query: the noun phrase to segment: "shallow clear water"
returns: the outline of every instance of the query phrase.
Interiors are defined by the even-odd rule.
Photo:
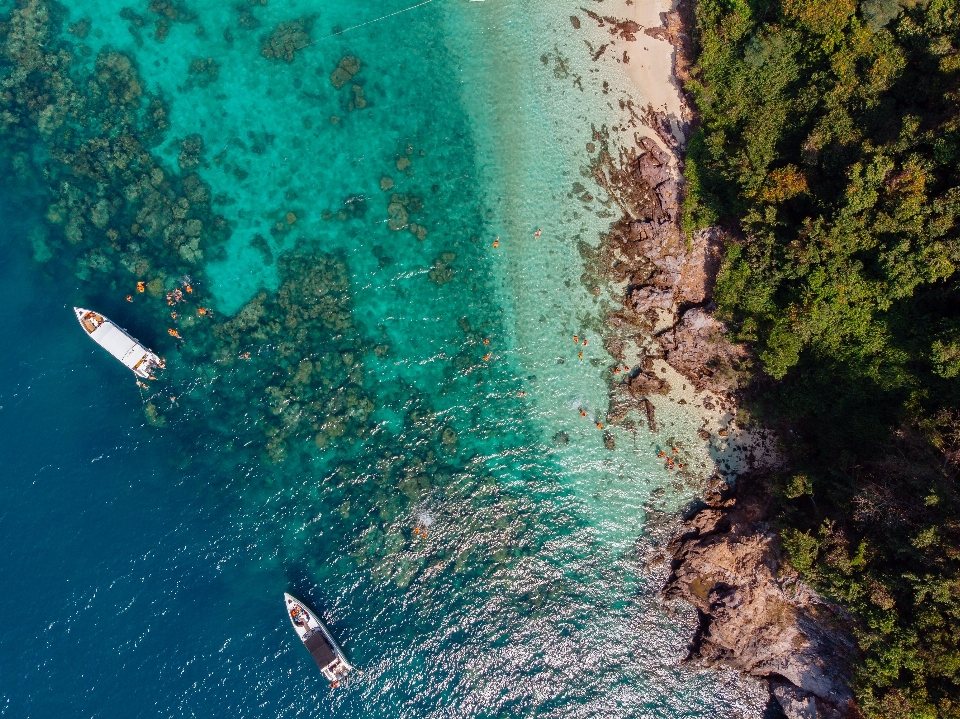
[[[119,209],[106,224],[86,209],[78,243],[47,213],[51,198],[72,207],[38,169],[61,140],[57,134],[5,140],[1,284],[11,342],[0,356],[0,425],[8,446],[0,527],[7,590],[0,600],[0,715],[9,716],[423,716],[638,717],[757,716],[758,688],[731,675],[681,666],[692,617],[667,612],[657,599],[663,571],[643,567],[652,542],[650,518],[677,511],[692,491],[655,461],[658,447],[681,442],[696,472],[707,465],[679,418],[664,417],[662,434],[604,426],[611,360],[603,349],[605,294],[591,292],[578,242],[592,247],[615,216],[589,175],[591,128],[617,122],[602,79],[625,91],[622,79],[598,73],[568,22],[576,3],[437,0],[373,23],[410,5],[394,0],[344,4],[315,0],[234,5],[192,0],[161,43],[153,36],[158,13],[117,2],[69,3],[63,29],[89,18],[91,32],[60,33],[56,42],[69,42],[77,77],[98,69],[97,54],[116,49],[134,58],[143,88],[167,101],[169,126],[151,151],[169,178],[197,171],[224,220],[221,245],[201,234],[200,255],[139,239]],[[318,608],[363,674],[332,693],[290,630],[279,597],[289,590]],[[149,390],[138,391],[127,372],[79,332],[69,306],[93,306],[168,358],[168,370]],[[287,62],[261,57],[261,41],[278,23],[308,17],[310,43]],[[329,77],[344,56],[359,58],[359,71],[339,89]],[[181,140],[195,132],[204,144],[193,169],[180,161]],[[77,189],[95,200],[131,192],[102,183]],[[164,294],[189,283],[193,291],[170,309]],[[585,203],[572,196],[577,182],[599,199]],[[100,133],[91,117],[72,132]],[[159,284],[137,293],[137,280]]]

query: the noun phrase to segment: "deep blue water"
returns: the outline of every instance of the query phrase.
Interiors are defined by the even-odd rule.
[[[336,35],[407,5],[304,0],[283,4],[197,2],[122,10],[124,3],[74,4],[44,23],[47,40],[26,25],[24,46],[71,56],[72,90],[51,80],[51,59],[21,82],[64,101],[45,112],[4,100],[19,122],[1,136],[0,289],[7,338],[0,356],[0,434],[5,441],[0,512],[0,715],[14,717],[370,716],[465,717],[756,716],[755,689],[728,675],[682,666],[691,616],[666,612],[657,598],[663,572],[644,567],[648,514],[676,511],[689,491],[654,460],[661,437],[604,425],[609,358],[602,348],[602,303],[578,280],[585,269],[576,242],[595,242],[610,213],[565,210],[565,191],[574,181],[592,183],[581,155],[592,128],[559,124],[570,106],[586,114],[589,100],[545,70],[539,50],[558,53],[573,5],[502,6],[443,1]],[[75,303],[102,311],[168,358],[168,370],[146,390],[81,332],[70,309]],[[291,630],[280,600],[288,590],[317,608],[363,673],[332,692]],[[263,40],[279,23],[306,17],[310,43],[286,62],[261,56]],[[136,72],[136,87],[166,102],[167,124],[158,134],[143,117],[148,97],[105,101]],[[340,89],[329,78],[343,57],[359,57],[359,71]],[[34,56],[13,54],[8,36],[4,79]],[[183,193],[192,170],[208,190],[207,201]],[[196,163],[181,154],[191,133],[203,139]],[[189,285],[193,291],[170,306],[165,294]],[[16,17],[46,18],[35,0]]]

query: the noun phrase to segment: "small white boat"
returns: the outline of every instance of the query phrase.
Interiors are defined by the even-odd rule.
[[[350,664],[322,621],[307,609],[304,604],[286,592],[284,596],[288,615],[300,639],[316,662],[324,676],[335,686],[355,668]]]
[[[154,379],[153,370],[164,367],[163,360],[117,325],[101,314],[82,308],[74,307],[75,314],[82,327],[91,338],[134,373],[138,377],[144,379]]]

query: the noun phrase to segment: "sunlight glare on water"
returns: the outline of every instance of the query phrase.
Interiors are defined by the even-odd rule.
[[[41,265],[28,257],[24,238],[46,223],[43,195],[5,187],[7,267],[6,300],[36,296],[36,309],[13,320],[25,336],[37,322],[52,339],[8,357],[3,403],[57,435],[53,480],[42,443],[0,406],[0,423],[24,441],[2,539],[35,535],[47,516],[33,500],[37,481],[66,484],[72,507],[43,546],[47,570],[22,547],[11,607],[39,585],[52,593],[65,616],[49,626],[26,620],[0,637],[0,666],[21,680],[0,690],[0,716],[50,716],[68,709],[94,716],[759,717],[765,698],[753,682],[681,664],[693,624],[692,609],[663,607],[658,595],[665,569],[644,563],[655,540],[649,518],[673,515],[692,495],[655,460],[662,437],[605,425],[610,358],[603,348],[605,295],[585,284],[581,244],[593,247],[616,216],[590,175],[585,147],[595,127],[614,121],[587,53],[568,28],[577,3],[438,0],[376,22],[410,3],[315,0],[162,3],[127,7],[129,0],[69,1],[61,40],[77,44],[77,72],[93,66],[98,53],[115,49],[133,56],[145,87],[168,101],[170,127],[153,151],[169,175],[197,171],[230,232],[221,250],[195,261],[193,302],[208,302],[213,325],[179,318],[184,345],[172,342],[162,292],[135,294],[135,277],[117,261],[77,273],[75,254],[56,255]],[[72,325],[69,303],[96,307],[168,357],[169,371],[141,400],[123,370]],[[280,602],[284,590],[297,594],[321,614],[362,673],[332,693],[291,631]],[[263,58],[260,47],[278,24],[300,19],[313,41],[286,60]],[[59,363],[42,367],[28,359],[63,335]],[[588,209],[568,199],[575,182],[600,198]],[[85,18],[92,29],[81,41],[64,30]],[[343,84],[331,81],[346,57],[351,71]],[[73,438],[83,421],[103,431]],[[153,273],[166,261],[159,251],[147,258]],[[185,146],[201,147],[198,160],[184,160]]]

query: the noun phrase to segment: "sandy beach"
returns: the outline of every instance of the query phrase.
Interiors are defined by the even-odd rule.
[[[674,132],[679,142],[685,142],[681,127],[684,110],[680,84],[674,70],[675,48],[667,38],[666,15],[677,7],[675,0],[626,0],[624,5],[628,19],[640,25],[641,30],[633,41],[625,41],[628,62],[623,62],[623,70],[635,86],[643,99],[658,112],[671,118]]]

